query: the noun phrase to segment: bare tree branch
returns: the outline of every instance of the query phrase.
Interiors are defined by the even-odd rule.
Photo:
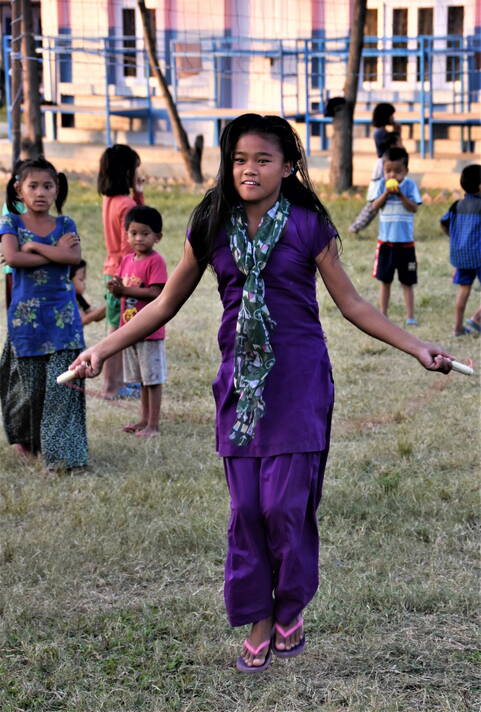
[[[155,40],[144,0],[138,0],[138,5],[142,20],[145,43],[152,72],[158,82],[166,107],[175,138],[180,150],[190,181],[200,185],[203,181],[201,169],[201,161],[203,145],[203,136],[197,136],[194,148],[191,148],[187,134],[182,124],[175,104],[157,58],[155,46]]]

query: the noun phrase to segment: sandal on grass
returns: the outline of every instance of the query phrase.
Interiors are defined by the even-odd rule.
[[[470,329],[474,329],[476,332],[480,333],[481,331],[481,326],[476,322],[472,319],[466,319],[466,323]]]
[[[470,329],[466,327],[462,327],[461,331],[457,332],[453,332],[452,336],[458,338],[472,333],[471,329]]]
[[[247,665],[241,656],[238,657],[236,663],[236,669],[244,673],[254,673],[261,672],[267,669],[271,663],[272,659],[271,650],[271,640],[266,640],[261,643],[255,649],[251,644],[247,638],[244,642],[244,646],[253,656],[257,657],[259,652],[265,647],[267,647],[264,663],[260,665]]]
[[[304,650],[305,644],[305,636],[304,634],[297,645],[289,649],[278,649],[274,642],[272,646],[274,654],[279,657],[284,658],[297,656],[299,654]],[[274,626],[276,632],[280,634],[285,639],[286,639],[305,624],[302,617],[301,617],[294,626],[287,630],[283,628],[283,626],[276,622]]]

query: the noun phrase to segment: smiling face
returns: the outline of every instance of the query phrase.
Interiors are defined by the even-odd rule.
[[[30,212],[39,213],[47,213],[57,197],[58,189],[57,183],[49,171],[43,170],[31,170],[22,179],[20,183],[16,186],[17,194]]]
[[[286,161],[276,138],[267,134],[261,135],[254,133],[248,133],[241,136],[236,145],[233,155],[233,181],[235,189],[246,208],[250,205],[254,205],[263,212],[269,210],[278,198],[282,182],[291,172],[291,163]]]
[[[137,222],[131,222],[127,230],[128,241],[137,256],[148,256],[152,251],[154,244],[160,240],[161,235],[153,231],[151,227],[145,224]]]
[[[384,176],[386,180],[392,179],[396,179],[400,184],[408,172],[408,170],[403,161],[399,160],[392,161],[384,160],[383,166]]]

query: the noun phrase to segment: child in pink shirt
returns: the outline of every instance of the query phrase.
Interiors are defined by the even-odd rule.
[[[168,279],[165,259],[152,248],[162,238],[162,217],[156,209],[146,206],[136,206],[129,211],[125,218],[125,228],[129,245],[133,251],[123,257],[116,275],[107,285],[110,293],[121,300],[120,328],[127,323],[145,306],[159,295]],[[122,352],[123,362],[123,378],[126,383],[141,382],[141,417],[139,422],[124,426],[122,430],[140,437],[150,437],[158,435],[162,390],[162,385],[167,377],[167,369],[164,340],[165,336],[165,327],[160,327],[142,341],[132,345]]]

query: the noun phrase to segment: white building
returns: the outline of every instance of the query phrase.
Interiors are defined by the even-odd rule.
[[[147,5],[155,31],[158,58],[191,133],[203,132],[208,142],[214,142],[220,120],[245,109],[281,113],[293,118],[322,111],[328,98],[343,93],[347,43],[352,14],[352,0],[147,0]],[[150,77],[143,49],[142,26],[136,0],[41,0],[41,29],[43,37],[43,85],[45,98],[60,105],[63,113],[49,115],[47,129],[65,139],[72,128],[105,129],[106,115],[112,129],[128,127],[146,131],[149,106],[156,108],[155,129],[167,130],[155,81]],[[368,109],[376,102],[389,100],[406,111],[419,112],[421,102],[427,109],[468,114],[472,103],[479,100],[481,65],[481,3],[477,0],[368,0],[365,52],[360,73],[358,107]],[[171,137],[157,133],[156,140],[171,141]]]

